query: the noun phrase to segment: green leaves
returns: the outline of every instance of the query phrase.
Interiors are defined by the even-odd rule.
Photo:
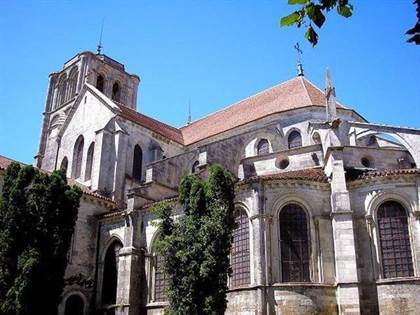
[[[348,4],[344,4],[346,5],[338,5],[337,8],[337,12],[342,16],[347,18],[352,16],[352,14],[353,6]]]
[[[30,166],[21,166],[15,162],[7,168],[0,204],[0,315],[56,314],[57,309],[64,283],[64,273],[67,261],[67,254],[74,229],[81,193],[80,189],[69,187],[63,174],[59,172],[54,172],[50,175],[41,172]]]
[[[282,27],[286,26],[290,26],[294,24],[299,22],[301,16],[297,10],[289,15],[282,18],[281,17],[280,24]]]
[[[314,47],[318,42],[318,35],[313,26],[320,28],[323,26],[326,20],[325,13],[336,7],[339,15],[347,18],[352,16],[353,7],[348,0],[288,0],[288,5],[300,5],[301,8],[286,16],[281,18],[280,23],[280,27],[296,25],[299,29],[303,25],[307,28],[304,36]]]
[[[203,180],[195,176],[187,176],[182,179],[179,187],[178,202],[184,209],[184,215],[174,222],[173,218],[175,204],[166,202],[159,203],[153,207],[152,211],[159,220],[160,237],[155,247],[160,255],[164,257],[163,268],[169,279],[169,287],[167,291],[167,295],[170,305],[165,311],[165,315],[179,315],[183,314],[198,315],[213,315],[224,314],[226,307],[227,276],[229,271],[229,255],[231,244],[233,224],[231,217],[234,207],[234,182],[232,176],[220,166],[212,165],[209,169],[209,178]]]
[[[323,13],[322,12],[322,7],[319,5],[315,5],[311,3],[307,6],[305,8],[306,13],[309,18],[316,24],[320,29],[325,21],[325,17]]]
[[[312,27],[313,26],[309,26],[306,31],[304,36],[314,47],[318,42],[318,35]]]
[[[288,0],[288,4],[291,5],[299,4],[302,5],[306,3],[307,2],[309,1],[307,0]]]

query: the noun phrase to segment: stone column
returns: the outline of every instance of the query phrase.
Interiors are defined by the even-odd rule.
[[[120,250],[119,255],[118,274],[117,295],[116,305],[117,303],[116,315],[135,315],[139,314],[141,296],[140,293],[140,269],[141,251],[131,246],[127,247],[124,247]]]
[[[266,257],[265,234],[264,196],[263,188],[261,183],[256,183],[252,188],[253,193],[251,215],[250,219],[252,224],[252,235],[251,239],[253,243],[253,253],[254,275],[251,283],[258,286],[256,300],[258,312],[258,315],[266,314],[267,303],[266,300]]]
[[[360,314],[360,307],[355,245],[353,221],[349,193],[346,186],[344,166],[341,151],[339,150],[331,153],[329,157],[332,169],[331,180],[331,200],[332,212],[331,212],[333,232],[335,259],[337,291],[337,302],[339,310],[339,314]]]
[[[135,315],[139,314],[141,301],[141,291],[140,293],[141,283],[140,271],[141,265],[142,253],[138,246],[139,240],[135,239],[135,235],[140,235],[138,229],[138,217],[128,208],[129,212],[125,218],[124,244],[128,244],[120,250],[119,255],[118,272],[117,295],[116,302],[117,306],[116,311],[116,315]]]

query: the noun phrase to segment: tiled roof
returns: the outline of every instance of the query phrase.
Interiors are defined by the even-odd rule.
[[[4,156],[0,155],[0,169],[5,169],[13,162],[18,162],[16,161],[11,159]]]
[[[309,106],[325,106],[326,102],[324,92],[303,77],[297,77],[268,89],[248,98],[238,102],[226,108],[193,122],[190,124],[181,128],[185,144],[188,145],[231,129],[245,124],[272,114]],[[344,107],[338,104],[339,109]]]
[[[69,185],[75,185],[79,187],[82,191],[84,194],[95,197],[99,199],[113,203],[114,203],[112,199],[109,198],[96,193],[92,191],[86,186],[80,183],[79,183],[73,179],[67,177],[67,181]],[[0,155],[0,170],[5,169],[13,162],[16,162],[25,165],[25,164],[19,162],[6,157]]]
[[[182,144],[184,143],[182,134],[179,129],[163,123],[159,121],[138,112],[123,105],[119,105],[121,112],[120,116],[124,118],[142,126],[165,137],[166,138],[176,142]]]
[[[351,181],[360,180],[365,180],[377,177],[385,177],[401,175],[409,175],[420,174],[420,169],[392,169],[388,170],[368,171],[363,171],[361,170],[357,172],[352,170],[346,170],[346,176],[347,180]]]
[[[158,121],[125,106],[118,104],[121,110],[122,117],[142,126],[180,144],[188,145],[259,119],[273,114],[295,109],[311,106],[319,106],[324,107],[326,103],[324,92],[303,77],[296,77],[231,105],[223,109],[195,121],[190,124],[179,129]],[[341,104],[337,104],[338,108],[343,108]]]
[[[321,168],[312,168],[310,169],[306,169],[293,171],[283,172],[275,174],[269,175],[257,176],[242,180],[238,183],[239,185],[257,181],[258,180],[303,180],[319,182],[327,183],[328,179],[324,172]]]

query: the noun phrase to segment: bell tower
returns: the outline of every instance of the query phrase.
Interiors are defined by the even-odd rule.
[[[100,51],[96,54],[89,51],[85,51],[78,54],[66,62],[65,62],[62,70],[50,74],[49,79],[49,83],[46,101],[38,153],[35,157],[35,166],[51,171],[57,168],[55,158],[58,146],[56,137],[65,121],[70,110],[73,105],[77,100],[80,92],[85,84],[87,83],[93,86],[106,97],[119,105],[123,105],[132,109],[136,110],[137,105],[137,92],[140,79],[137,75],[127,73],[123,64],[101,53]]]

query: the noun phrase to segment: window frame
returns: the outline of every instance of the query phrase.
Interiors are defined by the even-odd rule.
[[[314,273],[314,269],[313,244],[312,233],[311,218],[307,209],[305,206],[298,202],[293,200],[289,200],[280,207],[277,213],[278,242],[278,260],[279,264],[278,268],[279,274],[279,281],[282,283],[313,283]],[[305,216],[306,224],[306,232],[307,254],[308,276],[307,280],[301,281],[286,281],[284,278],[283,268],[282,243],[282,231],[281,224],[282,226],[281,214],[285,209],[290,206],[295,206],[299,208]],[[322,273],[322,270],[318,270],[319,274]],[[316,238],[316,234],[314,237]]]
[[[378,262],[379,272],[377,272],[379,279],[385,280],[394,279],[407,278],[416,276],[416,266],[414,257],[411,227],[410,224],[410,212],[407,207],[407,204],[401,200],[392,198],[388,198],[379,201],[375,210],[374,225],[376,230],[374,234],[375,236],[374,246],[378,258]],[[384,260],[382,246],[379,217],[378,214],[382,206],[388,203],[395,203],[399,205],[404,212],[406,220],[407,238],[409,245],[410,263],[411,261],[412,274],[408,276],[401,276],[391,277],[385,276],[384,265]]]
[[[302,133],[300,130],[296,129],[291,129],[287,135],[287,147],[290,151],[290,149],[294,149],[298,148],[303,147],[303,140]],[[291,146],[292,141],[296,140],[294,139],[291,141],[290,137],[294,134],[298,134],[300,139],[300,145],[295,145]]]
[[[247,251],[248,251],[247,256],[248,260],[244,262],[247,263],[247,270],[244,272],[240,272],[239,275],[247,274],[247,281],[243,282],[244,277],[239,277],[238,282],[240,283],[235,283],[234,274],[234,269],[232,263],[232,252],[235,247],[235,228],[232,234],[232,246],[230,255],[229,260],[230,258],[230,265],[232,269],[232,274],[229,278],[229,288],[232,289],[240,287],[245,287],[251,284],[252,263],[251,256],[251,250],[252,246],[251,239],[251,223],[250,219],[246,210],[242,208],[236,208],[234,212],[234,221],[238,217],[238,213],[244,218],[247,225],[246,231],[247,237],[247,244],[248,242]],[[246,255],[242,254],[240,258],[242,258]]]

